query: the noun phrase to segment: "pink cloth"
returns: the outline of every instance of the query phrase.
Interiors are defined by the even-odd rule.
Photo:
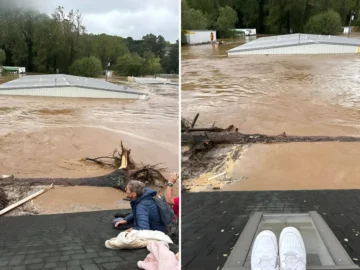
[[[139,268],[147,270],[179,270],[179,262],[176,258],[175,254],[169,250],[168,244],[164,242],[151,242],[146,248],[151,252],[147,256],[144,261],[139,261],[137,265]]]

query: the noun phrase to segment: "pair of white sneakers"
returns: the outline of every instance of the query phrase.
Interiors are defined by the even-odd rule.
[[[251,269],[254,270],[301,270],[306,270],[306,252],[304,242],[299,231],[293,227],[287,227],[282,230],[279,241],[279,250],[278,248],[277,239],[274,233],[268,230],[262,231],[256,238],[252,249],[251,258]]]

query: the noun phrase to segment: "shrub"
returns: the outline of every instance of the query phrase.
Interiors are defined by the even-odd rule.
[[[309,19],[305,26],[305,31],[306,33],[317,34],[332,35],[337,33],[341,31],[342,26],[340,14],[332,10],[328,10],[328,11],[323,12],[313,16]]]
[[[92,77],[97,77],[103,73],[103,71],[102,64],[100,59],[93,56],[89,56],[91,57],[85,57],[81,59],[75,61],[71,66],[69,70],[70,74],[79,76]]]

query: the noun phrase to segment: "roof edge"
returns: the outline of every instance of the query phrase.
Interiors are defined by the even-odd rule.
[[[271,46],[255,48],[248,48],[244,49],[238,48],[242,46],[240,46],[227,51],[228,54],[232,52],[237,52],[254,51],[268,49],[279,48],[290,47],[307,45],[316,44],[338,45],[343,46],[353,46],[360,47],[360,45],[359,44],[343,43],[326,42],[322,41],[312,41],[314,42],[308,41],[310,42],[306,42],[294,44],[275,45]]]
[[[4,88],[0,88],[0,92],[3,90],[13,90],[26,89],[45,88],[56,88],[63,87],[61,88],[73,87],[77,87],[81,88],[99,90],[113,92],[118,92],[132,94],[143,95],[148,96],[148,94],[141,92],[133,91],[119,90],[115,90],[102,88],[98,88],[80,85],[73,84],[71,85],[53,85],[47,86],[29,87],[18,87]]]

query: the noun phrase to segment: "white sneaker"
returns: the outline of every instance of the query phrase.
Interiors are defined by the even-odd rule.
[[[252,250],[251,257],[251,270],[273,270],[278,269],[278,250],[277,239],[274,233],[270,231],[266,230],[259,233],[255,240]]]
[[[299,231],[293,227],[288,227],[283,229],[280,236],[279,245],[280,267],[281,270],[306,270],[306,252],[304,242]]]

